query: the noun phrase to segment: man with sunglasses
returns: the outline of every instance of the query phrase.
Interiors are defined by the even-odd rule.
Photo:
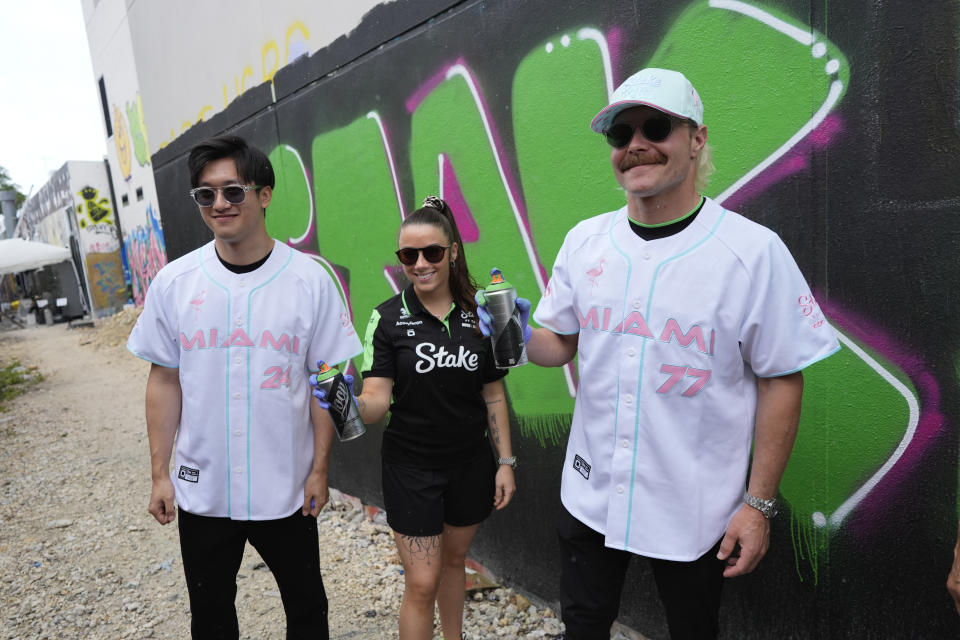
[[[164,267],[150,285],[142,313],[126,345],[136,355],[152,363],[146,391],[146,416],[153,482],[148,511],[163,525],[178,519],[184,569],[190,601],[193,638],[239,638],[235,601],[237,572],[248,540],[257,550],[277,580],[287,620],[287,638],[328,638],[327,601],[320,572],[316,516],[328,499],[327,472],[333,429],[329,414],[309,399],[308,367],[324,356],[329,362],[343,362],[362,351],[335,283],[317,261],[268,236],[264,220],[274,185],[274,172],[267,156],[237,136],[221,136],[194,146],[188,157],[193,199],[215,239]],[[172,474],[169,465],[176,441],[176,453]]]
[[[803,380],[800,370],[840,348],[789,252],[776,234],[700,195],[712,168],[700,97],[685,76],[673,70],[644,69],[624,81],[590,125],[608,139],[614,176],[627,195],[624,208],[582,221],[568,233],[554,264],[550,280],[534,316],[541,328],[533,329],[527,348],[529,360],[543,366],[562,366],[578,355],[579,385],[562,478],[562,512],[557,525],[561,546],[561,605],[567,640],[606,640],[617,614],[628,562],[635,554],[649,559],[672,638],[715,638],[719,632],[719,606],[723,579],[751,572],[767,550],[779,482],[792,448],[799,417]]]

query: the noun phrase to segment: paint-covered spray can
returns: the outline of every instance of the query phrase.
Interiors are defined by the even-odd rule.
[[[520,312],[516,305],[517,294],[515,288],[504,279],[500,270],[494,267],[491,271],[491,283],[484,290],[485,305],[492,322],[490,338],[492,342],[495,367],[500,368],[509,368],[527,364],[527,358]]]
[[[316,388],[326,390],[326,400],[330,405],[328,411],[333,421],[340,441],[347,441],[358,437],[365,433],[365,426],[360,416],[356,402],[347,384],[339,370],[324,363],[316,376]]]

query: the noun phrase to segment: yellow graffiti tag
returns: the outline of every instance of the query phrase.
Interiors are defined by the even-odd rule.
[[[119,107],[114,104],[114,138],[120,170],[122,175],[125,180],[129,180],[131,176],[131,154],[132,156],[131,142],[123,113]]]

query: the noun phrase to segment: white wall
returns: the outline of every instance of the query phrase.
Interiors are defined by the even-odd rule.
[[[167,260],[150,155],[191,126],[218,113],[244,91],[271,79],[278,69],[302,54],[313,53],[353,30],[369,10],[382,2],[375,0],[347,0],[308,2],[292,0],[239,0],[233,1],[195,0],[81,0],[95,77],[104,79],[112,135],[103,125],[120,223],[134,301],[141,305],[151,280]]]
[[[302,54],[315,52],[356,28],[365,14],[381,2],[377,0],[302,1],[298,0],[240,0],[228,2],[183,0],[148,1],[138,0],[129,3],[129,23],[152,152],[174,139],[193,124],[222,110],[242,92],[271,79],[278,69]]]

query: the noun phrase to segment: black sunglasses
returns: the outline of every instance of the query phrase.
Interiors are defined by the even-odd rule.
[[[626,147],[634,137],[636,129],[640,129],[644,137],[651,142],[662,142],[670,136],[674,126],[674,120],[667,115],[656,115],[647,119],[641,124],[618,123],[611,126],[604,134],[608,143],[612,147],[619,149]]]
[[[438,263],[442,261],[446,251],[450,247],[434,244],[419,248],[403,248],[399,249],[395,252],[399,260],[403,265],[412,266],[416,264],[419,254],[422,253],[425,259],[430,263]]]
[[[220,187],[199,187],[192,189],[188,192],[200,207],[210,207],[215,203],[217,191],[221,192],[227,203],[237,205],[244,203],[247,191],[260,189],[261,187],[254,185],[229,185]]]

